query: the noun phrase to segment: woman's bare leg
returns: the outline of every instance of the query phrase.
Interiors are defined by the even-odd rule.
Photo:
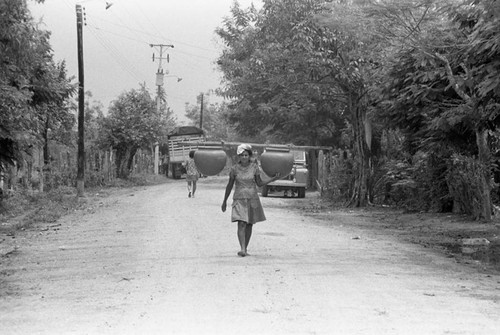
[[[196,190],[197,186],[197,182],[196,180],[192,182],[192,195],[194,198]]]
[[[246,224],[245,233],[245,252],[247,256],[248,254],[247,250],[248,246],[252,233],[253,224]]]
[[[243,221],[238,221],[238,229],[237,233],[241,251],[238,252],[238,255],[242,257],[246,256],[246,229],[247,223]]]

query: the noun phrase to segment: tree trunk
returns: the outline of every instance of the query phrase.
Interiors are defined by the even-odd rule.
[[[127,179],[129,176],[131,171],[133,159],[137,149],[136,147],[124,146],[119,146],[116,151],[116,165],[117,177],[123,179]]]
[[[131,152],[128,158],[127,164],[127,168],[129,172],[133,171],[133,169],[134,157],[135,157],[138,150],[136,147],[132,147],[134,148],[131,148]]]
[[[46,116],[46,118],[43,133],[43,138],[44,142],[43,147],[43,161],[44,165],[48,165],[50,162],[49,143],[48,137],[49,121],[49,115]]]
[[[366,110],[361,102],[361,97],[357,94],[352,94],[349,96],[348,107],[350,111],[354,145],[355,166],[353,172],[355,176],[353,188],[352,197],[348,205],[355,207],[365,207],[368,203],[368,189],[370,174],[370,150],[367,145],[365,124],[366,122]]]
[[[490,152],[487,140],[488,134],[487,130],[478,127],[476,130],[476,142],[478,149],[478,159],[480,164],[483,168],[483,172],[480,177],[480,186],[482,198],[480,215],[483,219],[487,221],[491,221],[492,209],[491,194],[492,184],[491,186],[490,163]]]

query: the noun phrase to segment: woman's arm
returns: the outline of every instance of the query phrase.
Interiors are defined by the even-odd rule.
[[[221,208],[223,213],[224,211],[225,213],[227,206],[227,199],[228,199],[233,187],[235,180],[234,176],[231,174],[227,185],[226,188],[223,202]]]
[[[255,181],[258,187],[261,187],[266,185],[280,178],[282,174],[278,173],[276,175],[269,180],[264,182],[260,176],[260,174],[256,174],[255,177]]]

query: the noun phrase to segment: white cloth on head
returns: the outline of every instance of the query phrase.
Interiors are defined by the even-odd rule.
[[[248,144],[240,144],[237,148],[237,155],[238,155],[242,154],[245,150],[249,150],[251,151],[252,149],[250,145]]]

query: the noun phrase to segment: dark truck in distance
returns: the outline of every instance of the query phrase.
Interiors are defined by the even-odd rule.
[[[283,192],[284,197],[293,197],[304,198],[308,184],[308,179],[309,173],[306,161],[306,152],[302,150],[292,150],[290,151],[294,156],[294,161],[291,173],[283,178],[270,183],[262,187],[261,195],[266,198],[270,193]],[[263,179],[269,179],[270,177],[263,172]]]

